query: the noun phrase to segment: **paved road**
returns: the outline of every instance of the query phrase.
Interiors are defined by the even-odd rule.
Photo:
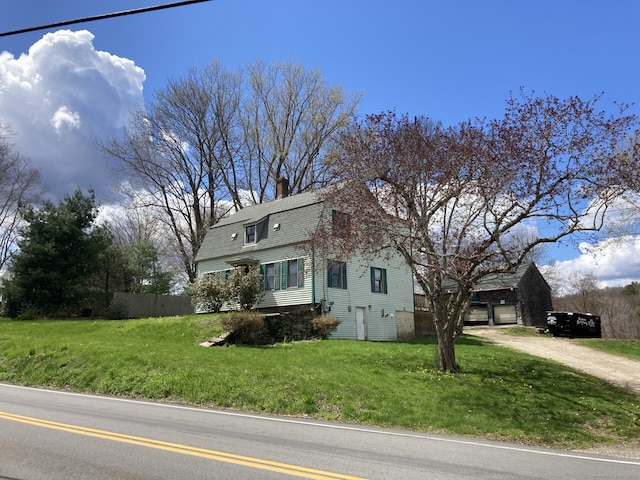
[[[278,418],[32,389],[0,384],[0,479],[30,480],[109,479],[256,479],[299,478],[334,479],[342,478],[403,479],[567,479],[639,478],[640,461],[527,447],[519,445],[445,436],[427,435],[405,431],[366,428],[290,418]]]

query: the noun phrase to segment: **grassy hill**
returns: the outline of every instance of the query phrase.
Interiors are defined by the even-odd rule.
[[[457,343],[457,356],[465,372],[456,376],[439,372],[434,366],[434,338],[425,338],[409,342],[362,342],[342,340],[296,342],[265,347],[242,346],[203,348],[198,343],[221,333],[215,316],[193,316],[117,321],[66,320],[13,321],[0,318],[0,382],[101,394],[274,414],[301,415],[336,421],[465,435],[566,448],[583,448],[600,444],[640,443],[640,398],[604,382],[549,361],[485,343],[477,337],[463,336]]]

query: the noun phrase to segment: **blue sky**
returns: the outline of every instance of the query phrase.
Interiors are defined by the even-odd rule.
[[[399,112],[427,115],[451,124],[474,116],[500,116],[508,93],[521,88],[563,96],[574,95],[588,96],[605,91],[605,100],[633,102],[638,95],[638,49],[640,45],[640,3],[635,0],[592,1],[588,0],[483,1],[375,0],[327,0],[320,2],[301,0],[214,0],[200,4],[71,26],[66,28],[91,30],[96,49],[131,59],[146,72],[145,98],[166,84],[167,78],[184,75],[191,65],[201,66],[217,58],[229,67],[241,66],[258,59],[270,62],[291,59],[321,70],[327,81],[344,85],[347,90],[364,92],[361,113],[372,113],[394,108]],[[170,0],[2,0],[0,30],[4,31],[63,20],[165,3]],[[16,54],[24,52],[46,32],[42,31],[0,38],[0,49]]]
[[[136,78],[132,85],[142,84],[142,97],[148,102],[156,89],[164,88],[168,79],[185,75],[191,66],[203,66],[216,59],[229,68],[240,67],[258,59],[269,62],[293,60],[320,71],[330,84],[342,84],[347,91],[363,93],[360,114],[394,109],[399,113],[422,115],[450,124],[476,117],[494,117],[502,115],[508,95],[522,88],[542,94],[591,96],[604,92],[604,105],[611,106],[613,102],[637,102],[640,91],[640,2],[635,0],[498,0],[393,0],[325,0],[319,3],[305,0],[214,0],[200,4],[64,27],[73,31],[85,29],[93,33],[92,45],[96,52],[107,52],[116,57],[131,60],[144,74],[126,64],[116,83],[121,86],[129,78]],[[0,9],[0,32],[82,17],[167,3],[171,0],[3,0]],[[73,89],[94,96],[93,113],[80,109],[59,109],[54,113],[69,130],[91,115],[104,118],[104,108],[124,110],[139,107],[138,91],[110,96],[96,80]],[[0,38],[0,52],[7,51],[15,61],[48,32],[41,31]],[[65,175],[75,178],[69,185],[90,181],[93,187],[105,179],[104,171],[92,179],[88,170],[99,172],[99,168],[85,168],[84,176],[73,177],[77,164],[67,159],[64,167],[51,174],[53,190]],[[0,119],[24,130],[35,122],[7,116],[6,112],[23,110],[25,101],[11,109],[10,96],[5,94],[4,105],[0,100]],[[85,131],[85,155],[90,155],[89,135],[108,135],[115,122],[94,122],[91,130]],[[32,142],[37,133],[16,132],[16,143],[27,148],[30,157],[39,157]],[[561,261],[580,257],[579,250],[551,248],[550,254]],[[610,278],[639,279],[640,273],[612,271]],[[60,84],[73,85],[79,78],[65,80],[60,61],[56,70]],[[64,146],[65,138],[58,127],[55,147],[40,146],[46,151]],[[583,267],[602,271],[603,259],[599,263],[583,263]],[[68,45],[62,58],[73,61],[73,48]],[[634,244],[629,255],[640,253],[640,245]],[[51,62],[57,47],[53,45],[47,54]],[[115,61],[109,79],[117,75]],[[51,84],[43,95],[49,95],[55,84]],[[92,42],[84,37],[78,45]],[[628,258],[616,263],[630,265]],[[0,85],[3,65],[0,61]]]

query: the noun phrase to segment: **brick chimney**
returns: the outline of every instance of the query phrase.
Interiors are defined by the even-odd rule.
[[[278,177],[276,180],[276,199],[286,198],[289,194],[289,180],[283,177]]]

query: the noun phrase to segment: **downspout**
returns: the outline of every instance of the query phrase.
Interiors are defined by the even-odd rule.
[[[311,264],[312,269],[311,278],[312,298],[312,302],[314,313],[316,308],[315,281],[315,250],[312,244],[311,249],[311,258],[312,266]]]
[[[411,276],[412,298],[413,302],[414,322],[414,335],[415,333],[415,325],[416,305],[415,282],[415,276],[413,272],[413,266],[410,267]],[[409,251],[411,260],[413,263],[413,245],[412,226],[410,222],[409,227],[409,233],[410,231],[409,240],[410,244],[409,245]],[[425,294],[425,307],[426,305],[426,291]]]

